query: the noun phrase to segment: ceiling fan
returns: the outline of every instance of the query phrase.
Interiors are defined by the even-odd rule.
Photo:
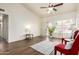
[[[40,7],[41,9],[48,8],[50,12],[52,10],[56,11],[58,10],[54,7],[57,7],[63,5],[63,3],[55,4],[55,5],[52,3],[48,3],[50,4],[46,7]]]

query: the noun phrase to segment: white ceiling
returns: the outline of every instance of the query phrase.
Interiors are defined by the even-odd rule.
[[[36,14],[40,17],[46,17],[50,15],[50,14],[47,13],[47,10],[49,9],[40,9],[40,7],[44,6],[48,6],[49,3],[24,3],[23,5],[27,8],[34,12]],[[52,14],[57,14],[67,12],[74,11],[76,8],[76,4],[74,3],[64,3],[62,6],[56,7],[57,11],[53,11]]]

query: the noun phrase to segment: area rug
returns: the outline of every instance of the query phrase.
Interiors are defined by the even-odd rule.
[[[31,46],[29,47],[31,47],[37,51],[46,55],[50,55],[51,52],[53,52],[54,48],[55,45],[59,43],[55,41],[56,42],[52,42],[48,40],[44,40],[44,41],[38,43]]]

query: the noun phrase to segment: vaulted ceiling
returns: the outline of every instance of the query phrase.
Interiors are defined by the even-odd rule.
[[[48,3],[24,3],[23,5],[27,8],[29,9],[40,17],[46,17],[50,16],[50,14],[47,13],[47,9],[48,11],[47,7],[46,9],[41,9],[40,7],[44,6],[48,6],[50,4]],[[64,3],[64,4],[58,7],[56,7],[57,11],[53,11],[51,15],[53,15],[53,14],[57,14],[67,12],[75,11],[76,9],[76,4],[74,3]],[[55,4],[55,3],[54,2],[54,4]]]

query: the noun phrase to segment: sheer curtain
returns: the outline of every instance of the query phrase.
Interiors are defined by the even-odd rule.
[[[62,37],[68,38],[72,38],[72,34],[74,29],[75,23],[75,21],[74,23],[72,19],[67,19],[69,20],[58,20],[56,23],[56,28],[54,32],[55,33],[55,37],[61,38]]]

